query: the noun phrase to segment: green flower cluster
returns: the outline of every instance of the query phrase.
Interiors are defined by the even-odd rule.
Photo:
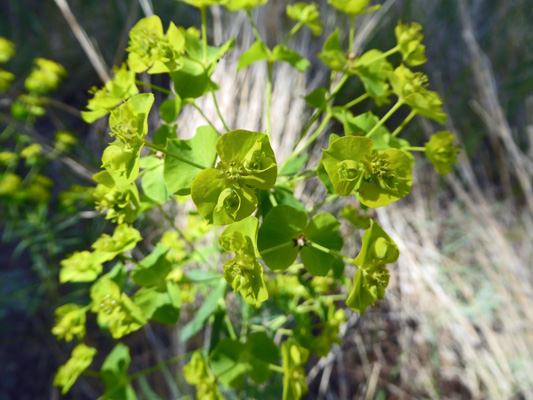
[[[108,327],[113,338],[117,339],[122,337],[141,328],[147,321],[140,307],[131,300],[125,293],[121,293],[120,288],[112,279],[101,278],[91,286],[91,311],[97,314],[97,320],[100,326]]]
[[[225,262],[223,268],[225,281],[231,285],[235,292],[239,292],[243,297],[246,302],[255,307],[259,307],[261,303],[268,299],[268,291],[263,276],[263,269],[260,263],[257,261],[258,253],[256,244],[259,221],[254,216],[249,216],[241,221],[233,223],[227,227],[219,238],[219,243],[225,251],[235,253],[235,257],[231,260]]]
[[[128,49],[128,67],[137,74],[146,71],[150,74],[166,73],[178,70],[183,66],[183,55],[185,48],[185,39],[183,33],[171,22],[166,33],[163,32],[162,22],[158,16],[154,15],[142,19],[132,28],[129,35],[130,39]]]
[[[113,70],[113,79],[105,83],[103,87],[99,89],[94,87],[88,92],[94,96],[88,102],[87,107],[88,111],[82,111],[81,116],[85,122],[90,123],[108,114],[121,103],[126,100],[139,93],[139,91],[135,83],[135,71],[129,70],[125,62],[120,68],[115,67]]]
[[[67,342],[69,342],[76,338],[80,341],[85,335],[86,331],[85,327],[86,319],[86,308],[73,303],[69,303],[60,307],[55,310],[55,324],[51,332],[56,336],[58,340],[63,339]]]
[[[69,282],[90,282],[95,280],[102,272],[104,263],[113,259],[118,255],[126,251],[133,249],[142,238],[137,230],[125,224],[117,226],[112,236],[104,234],[92,245],[94,251],[78,251],[74,253],[68,258],[61,261],[60,280],[61,283]]]
[[[192,183],[191,191],[192,199],[201,215],[211,224],[218,225],[224,225],[239,221],[252,214],[257,207],[258,200],[255,189],[269,190],[274,184],[277,177],[277,166],[274,153],[270,145],[267,135],[243,130],[235,130],[222,135],[216,143],[216,152],[221,159],[216,168],[206,169],[198,174]]]
[[[412,168],[411,160],[404,151],[392,148],[381,152],[373,151],[374,141],[369,138],[354,136],[346,136],[333,141],[327,150],[323,150],[321,161],[337,193],[343,196],[349,195],[355,191],[359,195],[359,199],[365,206],[375,208],[387,205],[404,197],[410,193],[412,182],[411,172]]]
[[[198,399],[215,400],[224,400],[224,398],[221,394],[217,386],[215,378],[208,364],[206,357],[198,350],[193,353],[193,354],[190,362],[183,369],[185,379],[190,384],[195,386]]]
[[[0,37],[0,64],[7,63],[15,54],[15,47],[14,43],[3,37]],[[15,75],[10,72],[4,70],[0,67],[0,93],[6,91],[11,85],[15,78]]]
[[[433,165],[436,171],[441,175],[445,175],[451,172],[451,168],[456,162],[460,146],[458,145],[454,145],[455,136],[448,131],[439,131],[432,135],[429,141],[425,145],[425,151],[426,155]]]
[[[281,345],[282,358],[283,380],[283,391],[282,400],[288,400],[299,399],[308,393],[309,389],[306,382],[306,375],[303,367],[306,363],[309,357],[309,350],[301,346],[293,339],[288,339]]]
[[[362,247],[358,255],[353,262],[359,268],[354,278],[354,287],[350,293],[346,303],[348,307],[362,314],[370,304],[374,305],[376,300],[385,298],[385,289],[388,285],[390,273],[384,264],[392,263],[397,260],[399,255],[399,251],[397,246],[394,242],[384,231],[378,223],[372,220],[370,226],[363,235],[363,240]]]
[[[80,375],[82,374],[84,370],[88,368],[92,362],[97,352],[97,350],[84,344],[78,344],[73,350],[70,358],[64,365],[60,366],[57,373],[54,378],[53,385],[62,388],[61,392],[63,395],[67,393]]]
[[[323,22],[319,21],[320,13],[319,15],[318,6],[316,3],[312,3],[308,4],[303,2],[299,2],[291,5],[287,5],[287,16],[292,19],[299,21],[299,23],[308,27],[311,31],[313,35],[318,36],[322,35]]]
[[[25,81],[25,87],[30,93],[39,94],[44,94],[57,89],[62,80],[67,76],[67,71],[59,64],[50,60],[42,58],[36,58],[34,61],[35,66],[34,67]]]

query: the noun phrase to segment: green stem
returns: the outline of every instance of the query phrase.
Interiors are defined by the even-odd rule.
[[[123,254],[120,254],[120,257],[125,260],[129,261],[135,264],[139,263],[137,262],[139,261],[137,261],[131,257],[127,256]]]
[[[272,62],[268,62],[268,79],[266,93],[266,104],[267,134],[270,139],[272,137],[271,130],[271,107],[272,85],[272,76],[273,64]]]
[[[299,29],[303,26],[303,24],[300,20],[291,30],[287,36],[285,38],[282,43],[282,45],[285,45],[291,37],[295,35]]]
[[[250,10],[246,10],[247,15],[251,25],[254,35],[255,36],[257,41],[262,41],[257,27],[255,23],[251,14]]]
[[[340,80],[337,85],[333,90],[326,100],[328,102],[337,94],[346,82],[348,80],[349,76],[345,74]]]
[[[401,150],[414,151],[425,152],[426,150],[426,148],[422,146],[418,146],[420,147],[410,147],[404,148]]]
[[[322,131],[327,125],[332,117],[332,115],[328,112],[326,116],[320,125],[304,144],[297,150],[295,149],[287,158],[283,164],[280,170],[282,170],[285,165],[291,160],[299,156],[308,146],[314,142]]]
[[[135,79],[135,83],[138,85],[140,85],[151,88],[152,89],[168,95],[170,96],[174,96],[174,94],[169,90],[163,88],[159,86],[148,83],[145,82],[137,79]]]
[[[400,51],[400,47],[399,46],[395,46],[395,47],[384,53],[383,53],[376,57],[363,63],[362,66],[366,66],[371,64],[379,60],[387,57],[395,53]]]
[[[214,125],[205,114],[200,107],[197,106],[195,102],[191,102],[190,104],[197,110],[208,124],[220,135],[220,133],[216,128]]]
[[[205,7],[201,7],[200,9],[201,13],[201,23],[203,46],[203,53],[204,63],[207,63],[207,43],[206,22],[206,12]]]
[[[331,202],[338,198],[339,195],[335,194],[328,196],[324,201],[323,201],[318,204],[315,205],[312,209],[307,212],[312,213],[321,208],[323,205]]]
[[[327,248],[317,243],[315,243],[309,240],[308,239],[306,244],[307,244],[316,249],[323,252],[343,259],[348,262],[353,262],[353,259],[343,255],[338,251],[336,250]]]
[[[269,199],[273,206],[274,207],[275,207],[279,204],[278,203],[275,197],[273,192],[269,192]]]
[[[364,136],[370,137],[389,119],[392,115],[396,111],[404,104],[402,100],[398,100],[397,102],[387,113],[367,134]]]
[[[226,327],[227,328],[231,338],[232,339],[236,340],[237,338],[237,336],[234,330],[233,326],[229,317],[226,312],[224,319],[224,320]]]
[[[355,34],[355,17],[351,17],[350,23],[349,38],[349,44],[348,51],[350,54],[353,50],[353,45]]]
[[[260,252],[262,256],[263,255],[276,251],[292,245],[292,243],[290,242],[285,242],[281,244],[264,250]]]
[[[273,371],[275,372],[282,373],[283,375],[284,371],[283,368],[280,366],[272,364],[268,364],[268,368]]]
[[[346,109],[348,109],[359,103],[363,101],[369,97],[369,95],[370,94],[366,93],[360,96],[348,103],[343,107]]]
[[[219,108],[219,107],[215,93],[212,91],[211,93],[213,98],[214,104],[218,115],[223,125],[226,132],[230,131],[230,130],[225,121],[223,117]]]
[[[164,154],[177,159],[183,162],[202,170],[207,169],[207,167],[202,166],[192,161],[186,159],[182,157],[170,152],[164,148],[153,144],[145,140],[144,139],[144,144],[145,146],[160,152],[164,153]]]
[[[415,111],[411,111],[411,112],[405,119],[395,130],[391,135],[393,136],[391,137],[396,137],[411,120],[413,119],[416,114],[416,112]]]

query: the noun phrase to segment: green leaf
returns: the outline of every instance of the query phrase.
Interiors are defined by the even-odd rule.
[[[160,285],[149,287],[145,287],[136,292],[132,299],[142,310],[144,315],[151,320],[161,323],[172,325],[176,323],[179,317],[181,303],[179,285],[168,280],[165,285]]]
[[[210,167],[214,165],[217,156],[215,146],[219,137],[216,131],[211,126],[203,126],[198,128],[196,134],[193,138],[188,140],[172,139],[167,140],[167,150],[172,153],[184,159],[206,167]],[[164,178],[167,187],[170,192],[180,195],[185,195],[190,194],[192,183],[195,178],[202,170],[176,158],[169,156],[165,156],[164,165]]]
[[[393,68],[391,64],[384,58],[379,58],[382,56],[383,52],[379,50],[373,49],[361,55],[350,68],[361,80],[367,93],[380,105],[388,103],[389,86],[387,82],[388,80],[388,74],[392,72]],[[378,60],[371,62],[378,57]]]
[[[155,133],[152,140],[152,143],[157,146],[161,146],[166,148],[168,138],[169,139],[176,139],[176,125],[170,125],[162,124],[159,128]]]
[[[150,286],[158,284],[165,278],[172,268],[170,262],[166,259],[166,255],[169,250],[169,247],[159,244],[158,244],[151,254],[146,257],[134,267],[131,273],[131,278],[134,283],[140,286]]]
[[[287,5],[286,11],[288,17],[294,20],[298,21],[309,28],[314,36],[320,36],[322,33],[323,22],[319,20],[320,15],[318,10],[318,6],[316,3],[312,3],[308,4],[304,2],[298,2],[296,3]]]
[[[166,202],[170,198],[170,194],[166,186],[164,178],[164,162],[153,156],[144,157],[144,158],[153,157],[153,159],[157,160],[157,164],[150,167],[143,175],[141,181],[141,186],[146,196],[153,201],[161,204]]]
[[[342,49],[339,37],[339,32],[338,28],[325,40],[322,52],[317,56],[327,67],[334,71],[343,71],[345,68],[348,61],[346,55]]]
[[[319,87],[305,97],[305,101],[310,105],[315,108],[322,110],[327,106],[327,92],[326,88],[322,87]]]
[[[340,251],[343,245],[343,241],[338,231],[340,224],[335,217],[327,213],[319,213],[312,218],[305,232],[307,239],[329,249]],[[336,257],[334,256],[309,246],[304,246],[300,252],[300,256],[305,268],[314,276],[326,276],[331,268]]]
[[[241,343],[236,339],[224,338],[218,344],[209,357],[209,361],[213,372],[219,381],[229,386],[236,388],[240,387],[244,382],[246,371],[246,364],[241,359],[242,354],[245,352],[245,345]]]
[[[104,396],[114,399],[121,400],[133,400],[137,399],[135,392],[132,387],[125,378],[127,377],[127,370],[131,362],[131,359],[129,349],[126,345],[119,343],[106,358],[101,369],[101,376],[106,388],[104,392]]]
[[[238,71],[256,62],[263,60],[270,60],[273,54],[263,41],[255,41],[252,45],[248,50],[243,53],[239,59],[237,69]]]
[[[270,363],[276,365],[279,361],[281,356],[279,347],[274,342],[265,332],[257,332],[248,335],[246,345],[248,356],[248,372],[251,378],[255,383],[260,384],[266,382],[272,374],[272,370],[268,367]]]
[[[218,306],[218,301],[225,296],[226,288],[227,284],[222,278],[217,285],[206,299],[192,320],[188,324],[184,326],[180,333],[180,341],[185,342],[202,329],[207,320],[216,310]]]
[[[279,176],[292,176],[298,173],[301,169],[309,157],[309,156],[310,155],[306,154],[302,156],[300,156],[290,160],[283,168],[279,173]]]
[[[397,246],[393,240],[386,233],[378,223],[371,219],[370,226],[363,235],[361,250],[358,255],[354,260],[354,264],[364,269],[368,269],[380,266],[384,264],[395,262],[399,256],[399,251]]]
[[[208,72],[202,65],[197,62],[190,59],[184,59],[183,66],[180,70],[169,73],[173,82],[176,93],[184,100],[198,98],[209,92],[215,88],[209,77]]]
[[[274,197],[279,204],[284,204],[295,208],[302,211],[306,211],[305,207],[294,195],[293,191],[288,187],[286,187],[281,184],[274,186]]]
[[[180,96],[173,99],[165,99],[161,104],[159,109],[162,119],[168,124],[172,124],[177,118],[181,109],[182,103]]]
[[[284,205],[280,205],[271,209],[265,217],[259,230],[257,246],[263,260],[268,267],[274,270],[286,270],[295,260],[299,251],[299,247],[295,244],[294,239],[304,233],[308,220],[307,214],[292,207]]]
[[[283,45],[278,45],[273,48],[272,54],[272,60],[278,61],[287,62],[300,72],[304,72],[311,64],[308,60],[296,52],[290,49]]]

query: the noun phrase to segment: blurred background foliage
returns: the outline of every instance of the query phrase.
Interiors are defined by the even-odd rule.
[[[532,339],[532,233],[533,198],[531,194],[533,147],[533,9],[530,0],[506,2],[491,0],[386,0],[377,22],[368,17],[358,31],[364,48],[388,49],[394,46],[394,28],[398,20],[419,22],[424,28],[427,62],[422,71],[429,75],[432,88],[441,94],[449,117],[447,128],[459,137],[465,151],[454,176],[443,179],[425,171],[428,163],[419,162],[416,192],[389,211],[377,211],[382,224],[400,246],[402,254],[391,283],[392,295],[361,319],[353,315],[345,331],[343,345],[309,369],[310,398],[447,398],[529,398],[533,392]],[[46,118],[37,119],[32,127],[15,125],[15,130],[46,146],[52,144],[56,130],[73,131],[79,141],[73,152],[43,165],[41,173],[53,179],[52,201],[31,203],[15,213],[5,204],[0,205],[0,363],[0,399],[34,399],[59,397],[51,385],[55,369],[66,360],[70,350],[52,337],[53,309],[83,293],[58,287],[58,262],[68,253],[89,246],[109,225],[87,204],[65,209],[57,196],[73,184],[91,186],[90,175],[97,171],[107,132],[105,122],[87,126],[73,111],[85,108],[89,88],[102,83],[54,0],[4,0],[0,5],[0,35],[16,43],[17,55],[4,67],[18,76],[8,95],[20,92],[36,56],[60,62],[70,74],[51,97],[73,108],[67,110],[48,105]],[[124,0],[92,1],[70,0],[69,5],[109,69],[123,60],[129,29],[152,8],[165,25],[199,26],[200,14],[187,5],[170,0]],[[175,330],[157,326],[140,336],[128,338],[138,370],[154,364],[169,350]],[[259,13],[259,27],[271,43],[281,40],[288,25],[284,12],[286,1],[272,0]],[[171,372],[165,370],[152,378],[151,385],[161,397],[172,398],[176,391]],[[422,142],[433,132],[430,123],[417,119],[404,133]],[[0,97],[0,132],[13,125],[9,97]],[[99,389],[82,380],[67,398],[96,398]],[[311,87],[325,80],[321,64],[315,59],[306,78]],[[302,34],[296,40],[304,53],[313,54],[323,45]],[[339,103],[345,103],[361,90],[355,78],[338,97]],[[320,0],[327,33],[341,22]],[[219,10],[215,16],[226,23],[240,18]],[[101,336],[92,337],[102,350],[112,348]],[[231,102],[225,104],[226,113],[244,113]],[[301,189],[308,196],[322,196],[312,186]],[[215,29],[213,41],[221,44],[231,33],[223,32],[220,39]],[[155,398],[141,381],[142,398]],[[156,221],[139,221],[146,228]],[[331,126],[331,131],[342,130],[341,126]],[[397,123],[406,115],[396,114]]]

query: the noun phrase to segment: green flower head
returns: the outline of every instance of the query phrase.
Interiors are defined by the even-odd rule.
[[[201,215],[208,220],[210,224],[223,225],[242,220],[253,212],[257,206],[257,197],[255,193],[255,189],[267,190],[273,186],[277,177],[277,165],[267,135],[243,130],[235,130],[222,135],[216,143],[216,151],[220,158],[217,168],[208,168],[197,175],[192,184],[191,191],[192,198]]]
[[[219,4],[220,5],[225,5],[228,0],[178,0],[195,7],[198,8],[204,8]]]
[[[57,151],[61,152],[65,152],[69,150],[74,145],[78,142],[78,140],[75,135],[67,131],[56,131],[55,136],[54,145]]]
[[[75,304],[69,303],[60,307],[55,310],[55,324],[51,332],[59,339],[65,339],[66,342],[71,342],[75,337],[79,340],[85,336],[86,331],[85,327],[86,317],[86,313],[85,308]]]
[[[67,76],[67,73],[63,66],[53,61],[42,58],[36,58],[34,61],[35,66],[34,67],[25,81],[25,88],[31,93],[44,94],[56,89],[59,85],[63,78]]]
[[[0,165],[6,166],[18,159],[18,157],[17,153],[9,151],[4,151],[0,152]]]
[[[84,370],[90,366],[97,352],[96,348],[89,347],[84,344],[78,344],[73,350],[70,358],[65,365],[60,366],[54,378],[53,385],[62,388],[61,393],[66,394]]]
[[[224,4],[224,5],[228,10],[233,11],[237,11],[243,9],[249,11],[253,8],[265,5],[266,4],[268,0],[227,0]]]
[[[96,187],[92,194],[95,202],[96,209],[106,214],[106,218],[117,224],[121,224],[125,222],[131,223],[134,222],[140,209],[140,200],[137,186],[133,183],[119,188],[114,186],[114,182],[110,175],[105,170],[94,176],[94,180],[99,183]],[[102,177],[106,177],[108,182],[104,183]]]
[[[232,286],[235,292],[239,292],[243,296],[244,300],[253,306],[258,306],[268,299],[268,293],[263,276],[263,269],[261,265],[257,260],[258,253],[256,245],[257,235],[259,223],[256,217],[250,216],[240,221],[232,224],[228,226],[219,238],[219,242],[225,251],[235,253],[235,257],[231,260],[225,262],[223,267],[225,280]]]
[[[0,196],[12,196],[17,192],[20,187],[22,183],[22,178],[18,175],[11,173],[5,173],[0,176]]]
[[[99,256],[101,262],[110,261],[118,255],[132,249],[136,246],[136,243],[142,240],[140,233],[134,228],[126,224],[121,224],[116,227],[113,235],[103,234],[93,243],[92,247]]]
[[[297,2],[299,3],[291,4],[287,5],[286,12],[287,10],[287,16],[292,19],[298,21],[309,28],[314,36],[320,36],[322,32],[323,22],[319,21],[320,14],[318,10],[318,6],[316,3],[312,3],[308,4],[304,2]]]
[[[43,103],[43,99],[38,96],[32,95],[22,94],[11,104],[11,113],[14,118],[20,121],[25,119],[31,116],[34,117],[41,117],[46,114],[46,110],[42,107]]]
[[[460,147],[459,145],[454,145],[455,136],[448,131],[440,131],[432,135],[429,142],[425,143],[425,151],[426,155],[433,165],[438,173],[442,175],[445,175],[451,172],[451,168],[456,162]]]
[[[128,64],[131,70],[137,73],[145,72],[147,69],[149,74],[172,72],[180,69],[183,65],[182,55],[185,49],[185,38],[178,28],[171,22],[166,34],[163,33],[163,29],[161,21],[158,16],[154,15],[142,19],[132,28],[129,35],[130,39],[128,49]]]
[[[397,149],[388,149],[382,152],[373,150],[374,142],[371,138],[352,136],[346,136],[333,141],[328,149],[323,151],[322,162],[335,190],[342,196],[346,196],[354,192],[358,192],[361,203],[368,207],[376,208],[387,205],[404,197],[410,193],[412,182],[411,172],[412,168],[411,161],[405,152]]]
[[[419,23],[403,24],[400,22],[395,29],[395,34],[399,48],[405,63],[412,67],[424,64],[427,60],[425,56],[425,46],[421,43],[423,38],[422,27]]]
[[[106,169],[116,185],[120,187],[130,184],[136,179],[139,173],[139,164],[140,152],[144,143],[144,138],[148,131],[148,115],[154,100],[153,94],[140,94],[133,97],[111,112],[109,123],[111,131],[110,135],[118,138],[106,148],[102,157],[102,167]]]
[[[127,68],[127,64],[124,62],[120,68],[114,67],[113,70],[114,75],[112,80],[106,82],[104,86],[99,89],[94,87],[88,92],[94,96],[88,102],[87,107],[88,111],[82,111],[81,114],[85,122],[90,123],[108,114],[121,103],[126,100],[139,93],[138,89],[135,83],[135,72]]]
[[[411,107],[411,109],[418,114],[434,120],[441,124],[446,123],[446,115],[442,110],[442,102],[438,94],[435,92],[427,90],[428,82],[428,77],[424,74],[420,72],[415,73],[403,65],[399,65],[394,71],[389,73],[388,76],[393,90],[400,100]]]
[[[0,64],[2,64],[8,62],[15,54],[15,47],[14,43],[3,37],[0,37]]]
[[[15,75],[10,72],[0,69],[0,93],[2,93],[6,91],[11,85],[11,84],[15,79]]]
[[[363,235],[363,242],[360,252],[353,262],[359,269],[354,277],[354,286],[347,300],[347,306],[362,314],[370,304],[374,305],[376,300],[385,298],[385,290],[388,284],[390,274],[385,265],[394,262],[398,259],[399,253],[398,247],[394,242],[385,232],[377,222],[371,220],[370,228],[367,229]]]
[[[42,151],[42,146],[39,144],[35,143],[28,146],[21,150],[20,156],[25,159],[29,161],[34,160],[40,155]]]
[[[367,7],[371,0],[328,0],[328,3],[339,11],[347,14],[351,16],[352,18],[358,15],[372,12],[380,8],[382,5],[376,5],[371,7]]]
[[[114,281],[102,278],[95,283],[91,288],[91,311],[98,314],[98,324],[108,326],[111,334],[113,338],[118,339],[139,329],[147,323],[146,319],[139,306],[134,303],[125,293],[121,293],[119,287]]]
[[[215,377],[209,367],[206,357],[198,350],[193,353],[190,363],[183,367],[183,371],[185,379],[188,383],[195,386],[196,390],[196,399],[219,400],[223,400],[224,398],[220,393],[216,383]]]
[[[61,269],[59,278],[61,283],[70,282],[90,282],[95,280],[102,271],[102,263],[97,254],[86,251],[72,253],[71,256],[61,261]]]

